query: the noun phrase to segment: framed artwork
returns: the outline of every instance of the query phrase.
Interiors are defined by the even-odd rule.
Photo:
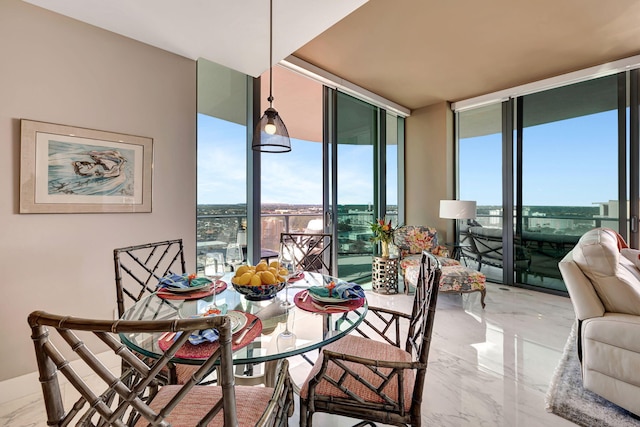
[[[102,213],[125,212],[151,212],[152,202],[152,184],[153,140],[150,138],[21,119],[21,128],[20,213]]]

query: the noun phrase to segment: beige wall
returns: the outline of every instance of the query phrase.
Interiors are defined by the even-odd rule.
[[[442,103],[412,111],[411,116],[406,119],[405,184],[406,224],[411,225],[425,225],[436,227],[439,233],[440,243],[450,242],[449,236],[453,240],[453,221],[439,219],[439,200],[454,198],[453,143],[453,135],[452,128],[453,114],[448,103]]]
[[[35,362],[26,319],[29,312],[39,309],[57,313],[111,318],[115,305],[115,292],[112,250],[117,247],[165,239],[184,238],[187,251],[187,263],[193,269],[195,253],[196,155],[196,99],[195,62],[38,8],[18,0],[1,0],[0,5],[0,266],[1,287],[0,310],[0,381],[35,370]],[[20,137],[19,122],[21,118],[151,137],[154,142],[153,212],[146,214],[18,214]]]

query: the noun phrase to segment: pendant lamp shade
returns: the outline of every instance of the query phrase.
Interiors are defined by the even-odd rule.
[[[270,0],[270,15],[269,34],[270,38],[269,45],[269,98],[268,96],[269,106],[258,122],[254,131],[252,143],[252,150],[264,152],[279,153],[287,152],[291,151],[291,145],[289,135],[285,125],[278,113],[272,106],[273,99],[272,92],[273,85],[272,78],[272,72],[273,34],[272,30],[273,18],[273,0]]]
[[[288,132],[284,123],[275,109],[269,106],[259,121],[254,132],[252,144],[252,149],[256,151],[276,153],[288,152],[291,151],[291,146]]]

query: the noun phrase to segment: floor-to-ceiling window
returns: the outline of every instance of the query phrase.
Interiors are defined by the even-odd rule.
[[[273,67],[273,84],[276,89],[274,104],[287,127],[291,143],[291,151],[284,153],[262,153],[261,158],[261,209],[262,247],[278,251],[280,234],[285,231],[299,233],[324,233],[323,207],[323,87],[320,83],[280,67]],[[268,107],[268,85],[262,84],[261,89],[262,112]],[[268,70],[262,77],[262,82],[268,82]]]
[[[527,95],[518,99],[521,104],[518,113],[522,117],[521,160],[516,166],[520,180],[516,186],[516,238],[528,258],[528,264],[519,266],[522,283],[557,290],[565,290],[557,264],[577,242],[580,236],[590,229],[601,226],[617,229],[618,177],[618,148],[617,75],[597,79]]]
[[[375,151],[378,146],[378,108],[343,93],[337,93],[337,147],[335,151],[337,158],[337,211],[338,237],[338,274],[355,280],[361,277],[370,277],[373,244],[370,240],[371,234],[370,223],[374,221],[376,213],[375,198]]]
[[[370,241],[371,233],[369,224],[377,216],[387,215],[396,223],[402,214],[404,125],[404,118],[356,97],[325,86],[317,81],[280,67],[273,67],[273,86],[274,104],[289,130],[293,150],[288,153],[256,153],[248,149],[247,140],[252,131],[247,126],[248,105],[254,105],[257,96],[262,104],[258,109],[262,112],[266,107],[268,85],[262,84],[262,94],[251,93],[249,77],[203,60],[198,60],[198,241],[201,253],[214,247],[224,248],[229,242],[238,241],[250,247],[248,257],[256,262],[254,250],[277,250],[280,231],[333,232],[339,276],[348,280],[367,281],[371,274],[371,256],[377,251]]]
[[[494,236],[500,235],[502,227],[502,115],[500,103],[458,113],[458,167],[459,199],[477,201],[477,218],[460,223],[460,241],[463,255],[472,256],[472,249],[477,251],[469,236],[469,230],[480,235]],[[500,269],[487,267],[483,271],[491,281],[502,282],[502,273]]]
[[[491,281],[515,283],[558,291],[565,291],[557,265],[586,230],[601,226],[617,229],[621,216],[619,206],[627,204],[627,169],[625,157],[628,150],[626,134],[626,80],[617,74],[522,96],[497,104],[457,112],[459,198],[477,200],[478,212],[471,234],[466,227],[461,227],[461,240],[491,235],[498,240],[502,240],[501,232],[506,218],[513,221],[513,241],[502,245],[501,251],[505,259],[513,259],[513,265],[501,265],[499,257],[479,266]],[[504,191],[513,191],[512,203],[507,207],[504,203]],[[505,128],[513,146],[506,146],[514,156],[505,155]],[[478,257],[473,261],[471,252],[465,261],[478,267]],[[478,248],[467,248],[469,253]],[[627,209],[622,209],[624,219]]]
[[[237,243],[246,244],[247,211],[246,146],[247,77],[243,74],[211,62],[201,59],[197,65],[198,80],[197,153],[197,253],[199,260],[204,253],[213,250],[224,250],[229,243]]]

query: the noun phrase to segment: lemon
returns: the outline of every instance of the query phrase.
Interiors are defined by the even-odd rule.
[[[271,272],[267,271],[266,271],[261,274],[261,278],[263,282],[263,283],[271,285],[276,283],[276,278]]]
[[[278,272],[278,274],[282,276],[286,276],[288,274],[288,270],[285,268],[280,268]]]
[[[280,266],[279,262],[277,261],[272,261],[269,265],[270,268],[278,269]]]
[[[266,261],[262,261],[256,265],[256,271],[265,271],[268,269],[268,265],[267,265]]]
[[[247,272],[238,278],[237,279],[237,284],[242,285],[248,285],[254,276],[255,275],[249,272]]]
[[[257,275],[253,275],[250,280],[250,285],[253,286],[261,286],[262,284],[261,276],[256,274]]]
[[[243,265],[238,267],[235,273],[235,276],[238,277],[242,276],[245,273],[249,271],[249,267],[247,265]]]
[[[267,271],[271,273],[272,275],[276,276],[278,273],[277,269],[272,267],[269,267]]]

